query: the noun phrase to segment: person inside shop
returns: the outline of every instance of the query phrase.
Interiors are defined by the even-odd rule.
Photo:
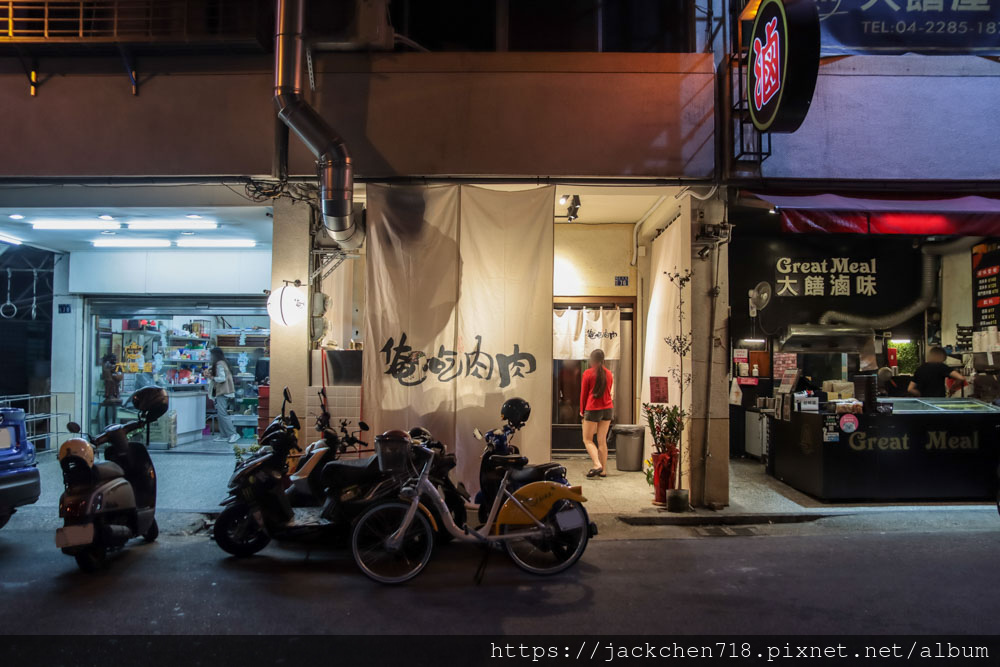
[[[607,438],[610,427],[613,411],[612,391],[613,381],[612,373],[604,365],[605,355],[601,349],[595,349],[589,356],[589,368],[582,374],[580,407],[583,424],[583,439],[585,447],[595,466],[587,474],[587,478],[606,477],[606,470],[608,454]]]
[[[235,389],[232,370],[225,358],[223,351],[218,347],[213,347],[210,352],[210,366],[204,371],[203,375],[209,382],[209,395],[213,398],[216,409],[220,434],[214,440],[220,442],[227,441],[234,444],[240,439],[233,424],[231,415],[235,400]]]
[[[908,392],[911,396],[922,397],[944,397],[949,393],[946,389],[946,379],[956,380],[956,387],[960,388],[965,382],[965,378],[962,374],[945,363],[947,356],[944,349],[935,345],[929,349],[925,362],[917,368],[908,387]]]

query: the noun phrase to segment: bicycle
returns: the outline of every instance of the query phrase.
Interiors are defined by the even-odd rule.
[[[487,547],[501,542],[508,555],[519,568],[536,575],[554,575],[567,569],[577,562],[584,552],[590,537],[596,535],[596,525],[589,520],[580,488],[542,480],[544,469],[538,466],[540,481],[531,481],[511,492],[512,477],[531,478],[535,469],[527,466],[527,457],[517,455],[489,455],[489,464],[505,471],[494,497],[487,520],[477,529],[455,523],[438,489],[429,479],[436,452],[418,445],[413,449],[426,459],[419,475],[405,484],[400,494],[401,500],[380,503],[367,510],[358,521],[352,534],[352,551],[356,564],[366,576],[380,583],[399,584],[414,578],[426,567],[432,556],[436,529],[434,517],[421,500],[426,497],[433,504],[445,530],[458,541],[480,544]],[[477,428],[476,437],[483,439]]]

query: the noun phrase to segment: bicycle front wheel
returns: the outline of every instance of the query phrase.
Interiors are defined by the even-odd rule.
[[[434,542],[434,536],[430,524],[422,513],[418,510],[396,548],[390,548],[388,541],[402,526],[404,518],[410,506],[404,503],[395,502],[376,505],[363,514],[355,526],[352,536],[352,551],[356,564],[366,576],[380,583],[395,584],[406,582],[419,574],[431,559]]]
[[[561,572],[576,563],[582,555],[590,538],[589,520],[585,509],[581,503],[571,500],[562,500],[555,503],[543,521],[547,530],[537,529],[537,535],[505,540],[504,545],[509,556],[518,567],[530,573],[540,575],[551,575]],[[524,531],[528,526],[504,525],[501,529],[503,533]]]

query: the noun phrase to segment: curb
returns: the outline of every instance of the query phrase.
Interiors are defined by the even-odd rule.
[[[778,524],[805,523],[827,518],[838,514],[810,513],[770,513],[748,514],[709,514],[688,513],[672,515],[617,515],[616,520],[631,526],[692,526],[725,525]]]

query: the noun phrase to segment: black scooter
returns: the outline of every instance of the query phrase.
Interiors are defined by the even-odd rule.
[[[104,567],[108,552],[122,548],[130,539],[141,536],[146,542],[153,542],[159,534],[155,516],[156,492],[156,472],[148,452],[148,427],[146,444],[129,440],[128,434],[150,424],[167,412],[169,402],[166,392],[158,387],[146,387],[135,392],[130,400],[138,412],[138,418],[125,424],[111,424],[96,438],[73,437],[65,441],[58,452],[66,490],[60,499],[59,514],[65,523],[56,533],[56,544],[65,554],[74,556],[81,570],[90,572]],[[95,461],[95,452],[101,445],[106,445],[103,462]],[[67,429],[72,433],[81,434],[81,427],[71,421]]]
[[[324,499],[321,507],[294,507],[286,488],[290,483],[287,476],[289,455],[298,448],[299,421],[294,411],[286,412],[287,405],[293,399],[285,387],[281,413],[261,436],[262,447],[254,456],[240,463],[229,482],[227,499],[221,504],[225,507],[215,522],[213,533],[215,541],[224,551],[238,557],[247,557],[260,551],[273,539],[280,541],[318,541],[349,537],[351,523],[369,504],[398,494],[406,475],[386,475],[380,469],[376,455],[356,460],[333,460],[322,466],[319,479]]]

